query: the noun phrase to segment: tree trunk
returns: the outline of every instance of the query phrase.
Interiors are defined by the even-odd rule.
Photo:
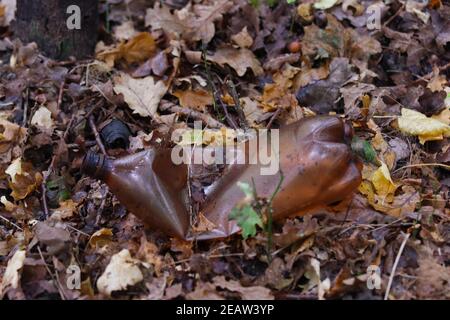
[[[65,59],[72,55],[78,58],[86,58],[93,55],[97,40],[98,28],[98,0],[17,0],[17,5],[16,20],[14,24],[15,35],[25,43],[32,42],[36,42],[41,50],[48,56],[55,59]]]

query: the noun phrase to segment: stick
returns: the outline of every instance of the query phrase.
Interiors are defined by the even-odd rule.
[[[169,111],[173,113],[178,113],[188,117],[192,117],[192,118],[200,120],[209,127],[212,128],[220,128],[225,127],[225,125],[208,115],[188,108],[185,108],[168,102],[166,103],[161,104],[160,109],[162,111]]]
[[[88,118],[90,126],[94,134],[96,142],[99,148],[103,155],[107,156],[106,150],[102,142],[99,134],[97,129],[92,115]]]
[[[389,296],[389,294],[395,274],[397,267],[398,264],[403,251],[408,239],[409,239],[410,235],[410,233],[409,233],[404,236],[404,239],[401,245],[397,255],[392,269],[391,272],[384,298],[384,300],[387,300]]]

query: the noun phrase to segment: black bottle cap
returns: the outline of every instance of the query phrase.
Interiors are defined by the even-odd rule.
[[[88,151],[83,160],[81,167],[81,172],[88,175],[93,178],[100,179],[103,177],[106,172],[107,168],[106,164],[107,160],[105,156],[102,154],[98,154],[91,151]]]

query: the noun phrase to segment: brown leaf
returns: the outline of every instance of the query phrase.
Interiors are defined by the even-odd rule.
[[[212,56],[207,56],[208,60],[216,63],[222,66],[226,64],[233,68],[239,76],[243,76],[246,72],[249,67],[256,76],[263,75],[263,70],[259,62],[253,53],[253,52],[248,49],[243,48],[237,49],[230,47],[219,48]]]
[[[152,75],[142,79],[134,79],[127,74],[122,72],[118,76],[114,78],[114,91],[118,94],[123,94],[125,101],[133,111],[143,117],[151,116],[155,116],[160,101],[166,92],[167,88],[163,81],[157,81],[156,83]]]
[[[150,33],[146,32],[143,32],[138,34],[127,42],[120,43],[117,47],[110,49],[104,51],[97,54],[97,58],[106,62],[108,66],[112,67],[118,60],[123,59],[129,64],[136,62],[140,62],[144,61],[152,56],[156,49],[155,41]]]
[[[194,90],[190,90],[182,91],[178,90],[173,93],[179,100],[181,106],[183,107],[192,108],[200,111],[204,111],[206,107],[213,104],[213,98],[210,92],[206,91],[202,89],[196,89]]]
[[[232,280],[227,281],[224,276],[218,276],[213,278],[213,283],[220,288],[235,292],[238,292],[241,296],[243,300],[273,300],[274,296],[271,293],[270,289],[260,286],[243,287],[238,281]]]

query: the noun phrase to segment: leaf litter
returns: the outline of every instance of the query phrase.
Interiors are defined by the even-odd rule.
[[[0,41],[0,175],[0,261],[1,297],[9,299],[43,298],[66,299],[126,298],[131,299],[377,299],[448,299],[450,242],[449,233],[450,147],[449,143],[450,85],[450,3],[436,0],[427,5],[413,1],[377,2],[381,23],[375,32],[367,23],[373,1],[278,1],[271,7],[262,0],[257,7],[244,0],[182,1],[174,6],[137,0],[108,2],[110,14],[102,19],[113,27],[101,33],[94,60],[55,62],[39,54],[37,46],[9,38],[10,33],[2,33]],[[250,214],[238,217],[249,224],[247,233],[196,245],[146,230],[140,220],[128,213],[103,184],[80,175],[81,160],[87,149],[98,149],[103,140],[99,132],[113,118],[126,124],[132,134],[127,151],[121,147],[104,150],[113,157],[165,144],[170,131],[184,129],[186,143],[210,144],[227,129],[277,127],[314,114],[337,114],[352,122],[358,140],[356,150],[364,160],[363,182],[349,204],[274,224],[272,252],[267,253],[268,236],[251,206],[242,204]],[[204,200],[204,189],[222,174],[223,168],[216,166],[192,169],[191,195],[194,211]],[[80,268],[81,286],[78,292],[66,287],[68,266]],[[7,29],[14,16],[9,0],[0,4],[0,24]],[[380,285],[372,290],[367,286],[369,266],[380,268]],[[201,120],[208,139],[199,141],[191,135],[194,120]],[[195,228],[211,228],[205,218],[199,215]]]

